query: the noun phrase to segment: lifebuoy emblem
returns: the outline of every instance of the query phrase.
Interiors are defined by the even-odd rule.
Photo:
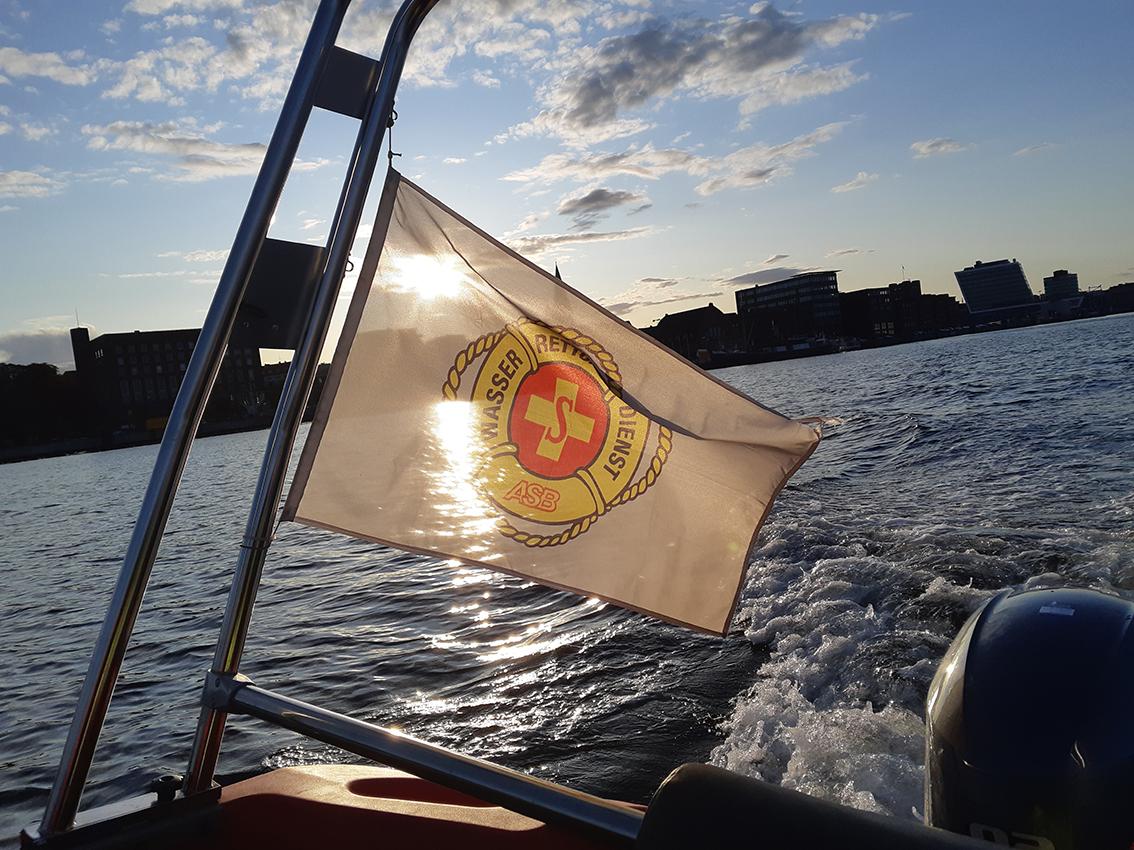
[[[476,364],[477,372],[467,391],[475,458],[475,486],[503,515],[497,526],[502,534],[529,546],[561,545],[577,537],[608,511],[640,495],[656,481],[672,445],[672,434],[621,398],[621,376],[614,358],[600,343],[575,329],[548,326],[525,318],[481,337],[459,352],[443,386],[443,396],[450,401],[462,400],[462,376]]]

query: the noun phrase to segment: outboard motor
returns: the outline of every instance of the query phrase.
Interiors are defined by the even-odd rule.
[[[1002,846],[1048,850],[1130,850],[1134,845],[1134,628],[1134,605],[1116,596],[1088,589],[1048,589],[1006,592],[995,597],[969,619],[946,654],[931,685],[927,700],[926,819],[931,825],[980,838]]]

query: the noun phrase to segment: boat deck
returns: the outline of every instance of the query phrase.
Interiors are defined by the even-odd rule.
[[[566,850],[615,847],[613,843],[544,823],[393,769],[356,765],[321,765],[284,768],[234,784],[222,789],[218,814],[206,822],[204,833],[187,840],[185,847],[205,846],[246,850],[249,846],[269,846],[274,848],[353,847],[425,848],[440,847]]]

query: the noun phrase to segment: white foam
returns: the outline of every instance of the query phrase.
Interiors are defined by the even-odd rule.
[[[813,518],[777,521],[757,556],[743,604],[750,621],[747,637],[770,652],[753,685],[738,698],[732,716],[721,726],[727,737],[711,754],[712,763],[817,796],[870,811],[920,819],[922,804],[923,739],[922,700],[937,663],[952,637],[955,625],[992,593],[936,575],[924,564],[927,528],[912,526],[897,529],[839,528]]]

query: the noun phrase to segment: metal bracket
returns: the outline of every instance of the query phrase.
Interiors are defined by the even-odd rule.
[[[242,688],[253,683],[251,679],[239,673],[231,675],[221,674],[210,671],[206,673],[201,702],[203,707],[228,713],[239,713],[233,711],[232,706],[233,697]]]
[[[360,120],[364,118],[380,73],[380,63],[374,59],[334,46],[331,51],[315,96],[315,106]]]
[[[232,330],[229,344],[263,348],[296,349],[304,327],[308,320],[318,283],[326,261],[327,250],[319,246],[266,238],[254,266]]]

